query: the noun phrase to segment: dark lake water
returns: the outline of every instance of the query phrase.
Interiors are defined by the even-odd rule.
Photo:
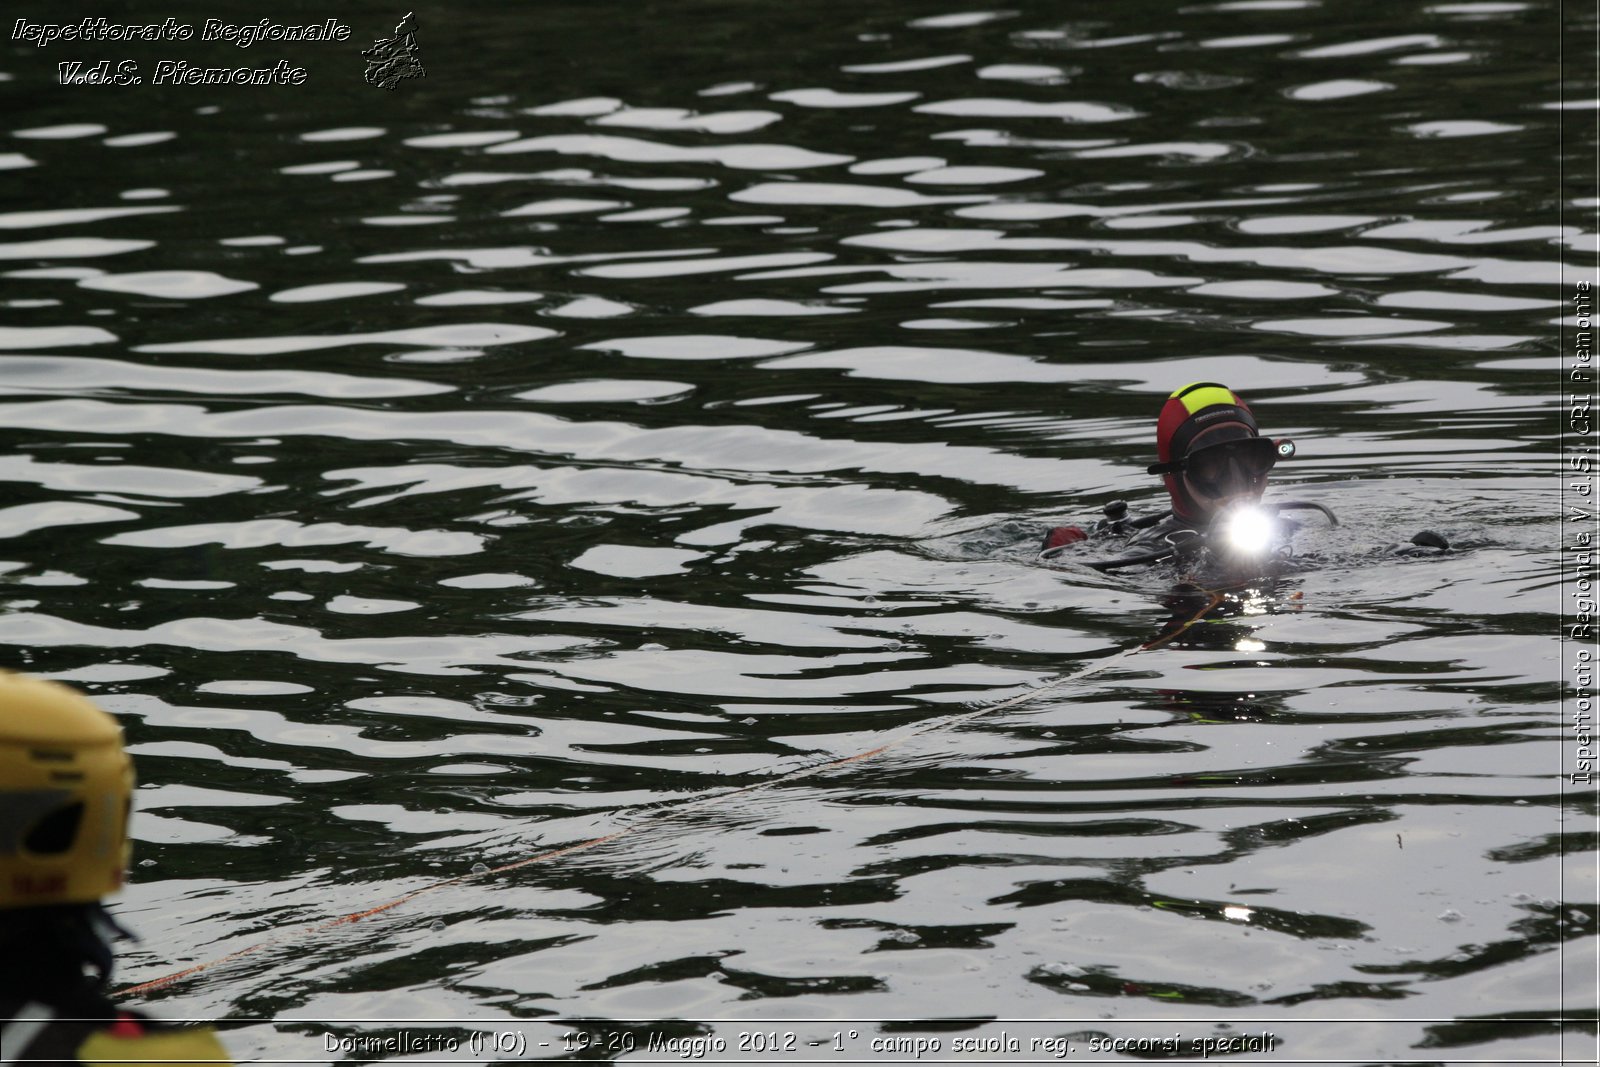
[[[238,1058],[347,1059],[328,1037],[501,1030],[530,1042],[521,1055],[679,1059],[650,1038],[720,1038],[727,1052],[829,1062],[934,1059],[1099,1061],[1160,1052],[1106,1041],[1273,1038],[1260,1061],[1489,1062],[1593,1055],[1594,794],[1565,786],[1560,684],[1557,438],[1571,282],[1594,267],[1593,12],[1541,2],[1012,3],[1007,5],[684,3],[465,5],[418,11],[423,77],[388,92],[364,84],[359,51],[404,12],[371,4],[273,6],[272,19],[349,23],[350,43],[5,46],[0,255],[2,663],[78,683],[124,722],[141,780],[121,981],[135,984],[266,941],[264,947],[132,999],[160,1014],[249,1020],[224,1035]],[[1200,378],[1231,384],[1300,455],[1277,469],[1269,497],[1322,503],[1342,525],[1308,522],[1295,547],[1314,563],[1158,647],[1052,685],[1162,632],[1173,571],[1111,575],[1034,560],[1036,531],[1120,499],[1158,509],[1153,422],[1166,393]],[[301,86],[58,86],[57,61],[103,58],[305,67]],[[256,8],[102,4],[30,18],[260,18]],[[1403,558],[1392,547],[1427,527],[1456,544],[1450,555]],[[445,886],[436,883],[612,834],[606,842]],[[358,923],[312,928],[422,888],[429,892]],[[1034,696],[933,730],[921,724],[1010,700]],[[877,756],[774,780],[895,741]]]

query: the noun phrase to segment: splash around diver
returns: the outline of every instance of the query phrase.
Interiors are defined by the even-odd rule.
[[[1105,506],[1105,518],[1081,538],[1042,548],[1039,558],[1051,561],[1064,553],[1074,542],[1101,535],[1133,534],[1127,545],[1135,551],[1110,559],[1084,559],[1076,562],[1104,573],[1134,567],[1169,562],[1188,564],[1207,562],[1230,569],[1255,565],[1259,570],[1292,557],[1289,539],[1301,524],[1284,516],[1284,512],[1309,511],[1320,513],[1332,527],[1339,524],[1334,512],[1320,504],[1300,500],[1238,504],[1220,512],[1204,527],[1178,522],[1170,511],[1138,519],[1127,519],[1127,503],[1118,499]]]

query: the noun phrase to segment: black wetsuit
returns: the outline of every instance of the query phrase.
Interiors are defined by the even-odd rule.
[[[1211,541],[1207,525],[1166,512],[1143,520],[1130,520],[1123,516],[1101,520],[1086,529],[1076,526],[1055,527],[1046,532],[1040,550],[1045,559],[1071,558],[1095,569],[1111,571],[1143,564],[1174,563],[1185,565],[1197,563]],[[1299,523],[1280,515],[1276,520],[1276,547],[1264,557],[1254,557],[1253,566],[1268,561],[1277,568],[1291,555],[1287,542],[1300,527]],[[1080,541],[1095,543],[1100,552],[1079,556],[1071,546]]]
[[[1075,525],[1054,527],[1045,532],[1040,551],[1050,557],[1058,557],[1074,550],[1067,547],[1078,542],[1093,542],[1098,547],[1118,546],[1117,556],[1134,556],[1170,548],[1182,555],[1183,546],[1192,542],[1195,550],[1202,542],[1200,527],[1169,512],[1151,518],[1155,521],[1135,522],[1122,517],[1104,519],[1084,527]]]

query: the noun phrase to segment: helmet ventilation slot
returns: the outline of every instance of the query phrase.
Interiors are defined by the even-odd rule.
[[[84,813],[84,806],[81,801],[53,810],[31,828],[24,839],[24,849],[38,855],[60,854],[69,850],[76,838]]]

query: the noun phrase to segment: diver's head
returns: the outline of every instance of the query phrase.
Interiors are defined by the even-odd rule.
[[[128,825],[133,783],[132,764],[122,745],[122,731],[115,720],[75,690],[53,682],[0,671],[0,911],[94,903],[122,887],[130,852]]]
[[[1279,445],[1260,435],[1253,415],[1246,404],[1230,390],[1216,383],[1198,382],[1183,387],[1170,395],[1161,411],[1157,432],[1158,462],[1148,468],[1149,473],[1162,475],[1176,516],[1194,522],[1208,522],[1221,510],[1235,504],[1258,502],[1266,486],[1267,475],[1279,456]]]
[[[0,995],[55,1002],[88,982],[102,985],[113,969],[108,939],[122,932],[103,910],[101,899],[121,889],[130,856],[128,829],[134,773],[117,722],[73,688],[0,670],[0,956],[30,960],[27,968],[0,968]]]

